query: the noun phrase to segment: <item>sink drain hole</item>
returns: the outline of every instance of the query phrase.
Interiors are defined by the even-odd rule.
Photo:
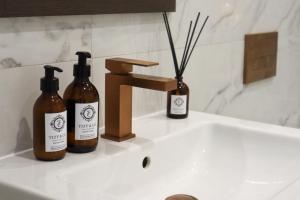
[[[145,157],[142,162],[142,167],[145,169],[149,167],[151,162],[150,158],[149,157]]]
[[[198,199],[192,196],[183,194],[176,194],[178,195],[174,195],[167,198],[164,200],[198,200]]]

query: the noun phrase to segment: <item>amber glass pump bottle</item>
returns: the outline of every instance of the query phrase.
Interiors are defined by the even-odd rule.
[[[54,71],[62,72],[62,70],[56,67],[49,66],[45,66],[45,77],[41,79],[41,87],[42,93],[35,103],[33,111],[33,141],[34,153],[37,159],[41,160],[50,161],[59,160],[64,158],[66,152],[67,142],[67,127],[66,114],[67,116],[66,108],[62,99],[57,92],[59,89],[59,81],[54,75]]]
[[[74,65],[74,72],[73,70],[74,79],[72,83],[68,86],[64,94],[64,101],[67,107],[68,120],[68,124],[67,128],[68,132],[68,145],[67,150],[71,152],[78,153],[84,153],[93,151],[96,149],[98,142],[98,131],[99,127],[98,122],[99,113],[98,109],[99,105],[99,95],[94,85],[90,82],[89,78],[91,74],[91,67],[87,63],[87,58],[91,58],[91,54],[87,52],[78,52],[75,54],[79,56],[78,63]]]

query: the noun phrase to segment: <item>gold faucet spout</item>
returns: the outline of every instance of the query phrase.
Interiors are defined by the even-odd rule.
[[[131,82],[131,86],[148,89],[162,91],[168,91],[175,90],[177,87],[177,81],[174,79],[161,77],[155,76],[146,75],[136,74],[131,74],[129,75],[132,79]]]

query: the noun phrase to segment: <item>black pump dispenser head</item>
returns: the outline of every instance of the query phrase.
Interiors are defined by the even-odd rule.
[[[91,66],[87,64],[87,59],[90,58],[91,58],[91,54],[88,52],[77,52],[76,55],[78,55],[78,64],[75,64],[74,66],[73,75],[78,78],[86,78],[90,77],[91,73]]]
[[[63,70],[57,67],[46,65],[45,67],[44,65],[45,73],[45,77],[41,78],[41,80],[40,89],[44,92],[55,92],[59,90],[59,82],[58,78],[54,77],[54,71],[61,72],[63,72]]]

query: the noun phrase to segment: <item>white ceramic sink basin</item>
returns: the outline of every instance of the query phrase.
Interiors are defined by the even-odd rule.
[[[191,195],[201,200],[300,200],[300,130],[212,115],[195,112],[192,112],[188,120],[174,120],[166,119],[163,113],[139,119],[134,121],[134,130],[138,137],[123,143],[118,143],[101,140],[97,151],[89,154],[68,154],[64,160],[57,162],[41,162],[34,159],[31,151],[5,158],[0,161],[0,199],[33,199],[96,200],[163,200],[167,197],[178,193]],[[149,162],[143,159],[147,157]]]

